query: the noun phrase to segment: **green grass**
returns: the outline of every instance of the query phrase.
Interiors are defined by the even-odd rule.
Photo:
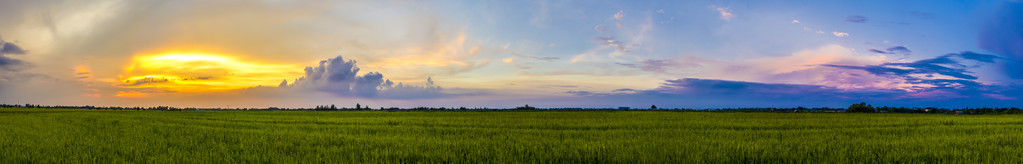
[[[122,111],[0,108],[0,163],[17,163],[32,162],[55,163],[81,162],[92,163],[136,163],[141,162],[182,163],[271,162],[281,163],[398,162],[437,163],[442,162],[475,163],[483,162],[544,163],[815,163],[821,162],[834,163],[936,163],[1018,163],[1023,162],[1023,115],[869,114],[839,113],[724,113],[643,111],[505,112],[391,112],[369,111],[334,112],[312,111]]]

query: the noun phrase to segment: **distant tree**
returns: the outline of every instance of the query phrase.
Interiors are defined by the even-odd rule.
[[[655,105],[653,105],[649,108],[653,109],[657,109],[657,106]]]
[[[535,107],[532,107],[527,104],[522,107],[516,107],[515,110],[535,110]]]
[[[853,104],[848,107],[846,111],[846,112],[857,113],[869,113],[876,112],[874,107],[865,103],[866,102],[860,102],[862,103]]]
[[[357,103],[356,108],[357,109],[361,109],[361,105]]]
[[[330,107],[331,110],[336,110],[336,107],[333,103]]]

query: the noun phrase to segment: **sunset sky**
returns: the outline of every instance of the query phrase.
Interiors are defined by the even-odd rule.
[[[1019,107],[1023,99],[1023,0],[961,1],[888,1],[884,0],[832,1],[555,1],[536,0],[520,1],[398,1],[298,1],[282,0],[206,1],[107,0],[87,1],[26,0],[0,2],[0,103],[19,104],[125,106],[230,107],[313,107],[317,105],[388,107],[514,107],[526,104],[539,107],[638,107],[695,108],[738,107],[844,107],[861,101],[880,106],[951,107]]]

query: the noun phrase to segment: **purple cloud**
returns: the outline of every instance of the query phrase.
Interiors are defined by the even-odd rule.
[[[668,59],[648,59],[633,63],[624,63],[616,62],[615,64],[631,68],[634,68],[649,72],[665,73],[668,68],[675,68],[693,66],[699,64],[693,63],[681,63],[677,61]]]
[[[966,88],[960,87],[937,87],[914,91],[910,91],[895,89],[881,89],[847,90],[828,86],[795,84],[779,84],[724,80],[689,78],[666,80],[660,87],[649,90],[640,90],[630,93],[600,93],[585,91],[570,91],[570,93],[607,103],[638,104],[651,104],[677,106],[702,107],[787,106],[820,106],[843,107],[849,104],[863,101],[877,105],[902,106],[963,107],[964,102],[977,106],[1012,106],[1020,103],[1021,91],[1019,87],[1007,86],[983,85],[977,84],[973,87]],[[953,80],[944,82],[955,83],[963,83]],[[938,83],[939,80],[931,83]]]
[[[516,53],[512,52],[512,54],[519,57],[533,59],[537,60],[541,60],[549,62],[561,59],[558,57],[541,57],[535,56],[523,55]]]
[[[28,63],[20,60],[7,57],[6,55],[20,55],[25,54],[25,51],[20,47],[14,44],[15,43],[6,42],[0,39],[0,70],[15,71],[21,70],[28,66]]]
[[[857,66],[841,65],[822,65],[829,67],[856,70],[862,70],[875,75],[904,80],[908,83],[913,84],[928,84],[937,87],[950,87],[954,86],[965,87],[975,87],[980,86],[980,83],[973,80],[979,79],[966,69],[978,66],[976,65],[964,65],[969,61],[975,61],[981,63],[991,64],[1001,57],[990,55],[969,52],[962,53],[947,54],[935,58],[906,63],[886,63],[878,65]],[[933,77],[936,75],[942,75],[952,77],[957,79],[946,79],[924,78],[922,77]]]
[[[864,16],[856,15],[851,15],[842,21],[856,23],[866,23],[868,20],[868,18]]]

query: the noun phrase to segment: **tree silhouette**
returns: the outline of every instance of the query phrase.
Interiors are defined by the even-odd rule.
[[[850,105],[847,109],[846,112],[861,113],[869,113],[876,112],[874,107],[865,103],[866,102],[860,102],[862,103],[854,104]]]
[[[656,105],[653,105],[649,108],[653,109],[657,109]]]

